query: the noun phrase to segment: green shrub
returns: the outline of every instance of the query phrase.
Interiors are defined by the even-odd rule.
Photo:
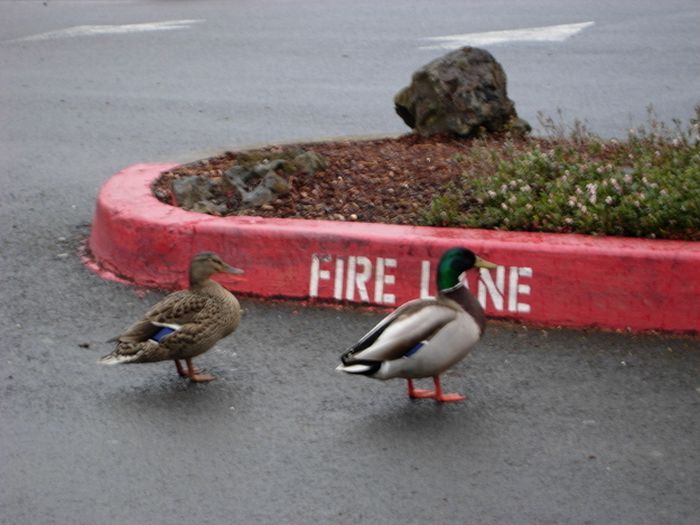
[[[700,109],[698,105],[695,118],[684,129],[678,121],[672,129],[657,121],[651,112],[648,126],[630,130],[626,141],[604,140],[589,133],[579,123],[570,136],[562,136],[558,127],[556,137],[547,139],[526,139],[519,144],[509,141],[482,143],[476,140],[460,161],[473,168],[465,171],[460,185],[447,188],[444,193],[435,197],[424,217],[425,223],[432,225],[549,232],[574,232],[586,234],[700,240],[700,142],[698,134]]]

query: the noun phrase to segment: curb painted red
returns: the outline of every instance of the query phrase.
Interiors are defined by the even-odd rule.
[[[700,243],[619,238],[600,238],[581,235],[522,233],[293,219],[266,219],[254,217],[216,217],[182,210],[159,202],[149,190],[153,179],[176,164],[141,164],[128,167],[108,180],[99,193],[89,245],[92,256],[91,266],[105,276],[144,285],[169,289],[186,286],[186,269],[191,255],[201,250],[216,250],[226,261],[247,271],[243,279],[220,281],[232,291],[258,296],[360,303],[392,307],[419,296],[434,293],[433,275],[435,262],[446,248],[461,244],[499,265],[499,269],[470,272],[469,287],[485,305],[489,316],[512,319],[535,325],[700,333]]]

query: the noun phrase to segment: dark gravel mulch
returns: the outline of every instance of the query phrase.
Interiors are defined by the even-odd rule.
[[[342,141],[276,146],[256,150],[256,155],[263,157],[265,153],[278,154],[287,149],[312,151],[322,156],[328,165],[311,176],[301,173],[288,176],[290,190],[288,194],[253,209],[237,210],[240,200],[231,193],[218,195],[213,198],[227,210],[220,215],[251,215],[271,217],[357,221],[402,224],[420,224],[422,215],[435,195],[444,191],[445,185],[458,180],[465,167],[454,157],[469,148],[470,140],[443,136],[428,137],[409,134],[397,138],[357,141]],[[220,180],[242,153],[227,152],[222,155],[179,167],[163,175],[154,185],[155,194],[165,203],[175,204],[170,188],[174,178],[192,175],[207,176]]]

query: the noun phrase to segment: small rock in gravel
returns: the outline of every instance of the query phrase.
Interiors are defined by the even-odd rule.
[[[186,209],[193,209],[195,204],[212,198],[212,178],[201,176],[188,176],[186,177],[178,178],[173,181],[172,187],[175,198],[178,205]]]
[[[326,168],[328,164],[325,158],[312,151],[307,151],[294,157],[294,164],[303,172],[310,175],[314,174],[318,170]]]
[[[276,195],[284,195],[288,193],[290,189],[288,181],[283,177],[279,175],[273,171],[269,171],[264,177],[262,183],[265,187],[269,189]]]

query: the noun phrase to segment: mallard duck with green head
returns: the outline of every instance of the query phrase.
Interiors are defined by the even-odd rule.
[[[466,398],[460,394],[443,392],[440,380],[440,375],[465,357],[484,332],[486,321],[485,313],[479,302],[467,289],[462,278],[463,273],[473,268],[496,268],[495,264],[485,261],[466,248],[457,247],[447,250],[442,256],[436,271],[438,293],[436,297],[412,300],[399,307],[381,321],[354,345],[341,356],[342,363],[336,369],[351,374],[359,374],[378,379],[405,378],[408,383],[408,395],[412,398],[432,398],[440,402],[459,401]],[[435,390],[416,389],[412,379],[432,377]]]
[[[189,268],[189,288],[168,295],[152,307],[145,315],[122,334],[109,341],[116,342],[115,350],[98,362],[109,365],[174,360],[179,375],[195,382],[207,382],[216,378],[212,375],[204,374],[192,365],[192,359],[210,349],[221,339],[232,333],[239,325],[241,313],[239,302],[233,294],[210,277],[218,273],[242,274],[243,270],[230,266],[213,252],[202,252],[192,258]],[[186,369],[181,362],[185,361]]]

